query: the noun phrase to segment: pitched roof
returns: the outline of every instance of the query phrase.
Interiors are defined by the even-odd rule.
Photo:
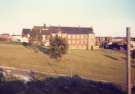
[[[93,34],[94,33],[92,28],[84,27],[49,27],[48,30],[53,33],[62,32],[62,33],[75,34],[87,34],[92,33]]]
[[[31,29],[23,29],[22,34],[22,35],[26,35],[31,33]]]
[[[33,29],[36,30],[42,30],[42,32],[43,34],[56,33],[60,32],[70,34],[94,34],[93,29],[94,28],[86,27],[62,27],[52,26],[44,28],[40,26],[34,26]]]

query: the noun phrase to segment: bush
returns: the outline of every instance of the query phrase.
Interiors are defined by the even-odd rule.
[[[0,68],[0,82],[4,81],[5,79],[4,75],[3,74],[4,70]]]
[[[134,60],[135,58],[135,51],[134,49],[131,53],[131,56]]]
[[[49,55],[53,58],[57,59],[61,57],[62,57],[63,54],[66,54],[68,48],[68,44],[66,39],[58,36],[54,36],[56,37],[52,37],[50,38],[50,42]]]
[[[21,44],[24,46],[28,46],[28,43],[24,42]]]

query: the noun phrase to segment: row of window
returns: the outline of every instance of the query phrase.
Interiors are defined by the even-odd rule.
[[[68,39],[82,39],[87,38],[87,35],[67,35]]]
[[[87,40],[68,40],[68,43],[71,44],[78,44],[83,45],[87,44]]]
[[[86,39],[88,36],[85,34],[75,34],[77,35],[73,34],[72,35],[70,34],[67,35],[65,34],[60,35],[63,37],[67,37],[69,39]],[[46,35],[42,35],[43,38],[48,36],[46,36]],[[55,36],[55,34],[51,34],[54,36]],[[92,37],[92,36],[91,35],[91,37]]]

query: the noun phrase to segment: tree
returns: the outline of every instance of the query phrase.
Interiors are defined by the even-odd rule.
[[[50,42],[49,55],[53,58],[57,59],[62,57],[62,55],[67,53],[68,48],[68,44],[66,39],[56,35],[56,36],[50,38]]]

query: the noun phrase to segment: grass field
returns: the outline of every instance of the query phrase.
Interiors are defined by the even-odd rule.
[[[59,61],[53,60],[55,59],[50,59],[47,55],[42,53],[43,52],[36,52],[31,48],[27,48],[20,45],[10,44],[5,44],[1,43],[0,46],[0,65],[12,67],[16,67],[22,69],[28,69],[35,70],[40,72],[64,74],[71,76],[72,75],[78,75],[85,78],[95,80],[101,80],[110,81],[114,83],[119,85],[123,85],[124,84],[125,74],[125,55],[122,53],[117,51],[107,50],[101,49],[92,51],[80,50],[69,50],[68,54],[64,55],[62,59]],[[133,68],[132,69],[132,80],[135,85],[135,67]]]

